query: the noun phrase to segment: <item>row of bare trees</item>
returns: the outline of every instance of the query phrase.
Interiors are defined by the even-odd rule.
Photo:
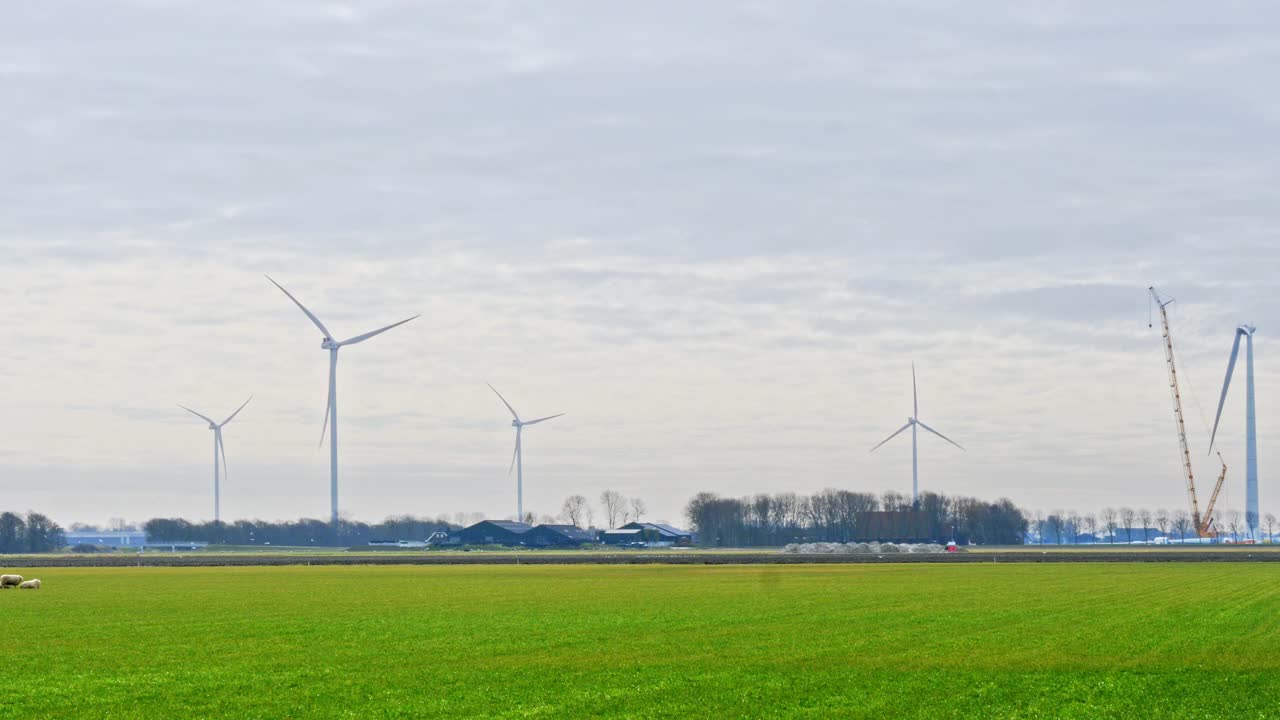
[[[1171,512],[1167,510],[1124,507],[1119,508],[1107,507],[1096,513],[1079,514],[1074,511],[1054,511],[1046,515],[1043,511],[1028,514],[1032,519],[1030,526],[1034,541],[1040,544],[1074,544],[1082,542],[1146,542],[1156,537],[1184,540],[1197,537],[1197,529],[1189,512],[1182,510]],[[1215,528],[1220,535],[1239,540],[1248,532],[1244,514],[1236,509],[1216,513]],[[1275,514],[1267,512],[1260,522],[1261,529],[1269,539],[1274,536],[1280,522]]]
[[[640,497],[628,498],[615,490],[606,490],[599,495],[601,518],[606,524],[606,528],[615,528],[628,523],[641,520],[648,511],[646,503]],[[572,525],[582,528],[594,527],[596,512],[586,497],[578,493],[567,498],[562,505],[560,519]]]

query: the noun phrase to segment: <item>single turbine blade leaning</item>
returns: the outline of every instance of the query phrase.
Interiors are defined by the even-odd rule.
[[[1234,369],[1238,356],[1241,338],[1244,333],[1241,329],[1237,329],[1232,349],[1227,367],[1216,416],[1211,436],[1209,451],[1213,451],[1214,443],[1222,412],[1232,378]]]
[[[912,366],[913,397],[913,418],[918,418],[919,413],[918,408],[918,396],[916,378],[916,369],[913,361]]]
[[[924,429],[962,450],[965,450],[965,448],[939,432],[922,422],[917,420],[917,424]]]
[[[486,383],[490,388],[499,398],[511,413],[515,420],[519,421],[519,417],[517,413],[514,409],[496,389],[490,383]]]
[[[222,425],[226,425],[244,409],[249,403],[253,398],[253,396],[249,396],[251,397],[243,404],[225,420],[223,421]]]
[[[526,426],[537,424],[548,420],[563,416],[566,414],[564,413],[560,413],[558,414],[544,417],[521,423]]]
[[[421,316],[417,315],[378,329],[370,332],[347,339],[337,344],[343,346],[356,344],[404,324]]]
[[[514,446],[512,458],[511,463],[509,469],[508,475],[510,475],[514,469],[516,462],[517,456],[519,452],[520,448],[520,441],[519,432],[518,430],[516,442]]]
[[[325,439],[325,432],[327,429],[332,408],[334,388],[334,381],[336,373],[336,357],[331,355],[330,372],[330,381],[323,424],[318,447],[323,447]]]
[[[221,452],[223,473],[223,480],[227,479],[228,475],[225,447],[221,432],[217,432],[217,443]]]
[[[872,448],[869,452],[873,452],[904,431],[913,424],[909,421],[883,441]]]
[[[289,299],[293,301],[322,332],[325,338],[332,339],[332,335],[319,319],[278,283],[268,276],[266,276],[268,280],[281,290]]]
[[[213,425],[217,424],[211,419],[185,406],[178,404],[179,407],[187,411],[192,414],[197,416]]]

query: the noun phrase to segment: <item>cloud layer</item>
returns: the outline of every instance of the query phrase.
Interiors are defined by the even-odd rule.
[[[686,497],[700,489],[732,494],[827,487],[909,490],[909,442],[866,453],[910,412],[910,363],[919,365],[922,418],[970,450],[922,440],[922,486],[949,492],[1008,497],[1036,509],[1184,503],[1158,331],[1147,329],[1147,284],[1179,297],[1173,321],[1200,456],[1236,321],[1256,322],[1263,510],[1278,508],[1266,468],[1280,413],[1272,410],[1267,320],[1277,307],[1276,76],[1280,14],[1263,4],[1131,3],[1115,8],[1009,3],[650,3],[628,9],[592,3],[199,3],[110,1],[94,5],[52,2],[11,10],[0,30],[0,156],[5,158],[0,236],[6,406],[0,417],[0,506],[43,509],[62,520],[211,514],[208,431],[174,404],[225,415],[252,393],[258,398],[228,430],[224,513],[238,517],[323,516],[327,509],[327,453],[317,450],[326,370],[317,332],[261,275],[269,271],[345,337],[422,311],[422,319],[343,353],[340,369],[344,510],[363,519],[399,512],[514,512],[508,419],[483,382],[494,382],[523,413],[569,415],[528,433],[526,506],[553,513],[565,495],[612,489],[646,498],[656,518],[678,520]],[[1243,505],[1243,396],[1229,399],[1223,444],[1234,472],[1224,502]]]

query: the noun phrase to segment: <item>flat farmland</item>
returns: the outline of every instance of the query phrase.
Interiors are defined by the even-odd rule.
[[[671,718],[1275,718],[1280,712],[1280,568],[1273,564],[1239,562],[908,565],[597,566],[385,566],[21,569],[22,575],[44,579],[44,590],[0,592],[0,622],[8,644],[0,668],[1,718],[571,718],[586,717]]]

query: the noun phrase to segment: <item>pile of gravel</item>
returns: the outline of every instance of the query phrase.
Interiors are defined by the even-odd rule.
[[[932,553],[941,553],[945,551],[944,546],[930,543],[914,544],[906,543],[902,544],[873,542],[869,543],[836,543],[818,542],[820,543],[787,544],[781,552],[792,554],[874,554],[907,553],[923,554]]]

